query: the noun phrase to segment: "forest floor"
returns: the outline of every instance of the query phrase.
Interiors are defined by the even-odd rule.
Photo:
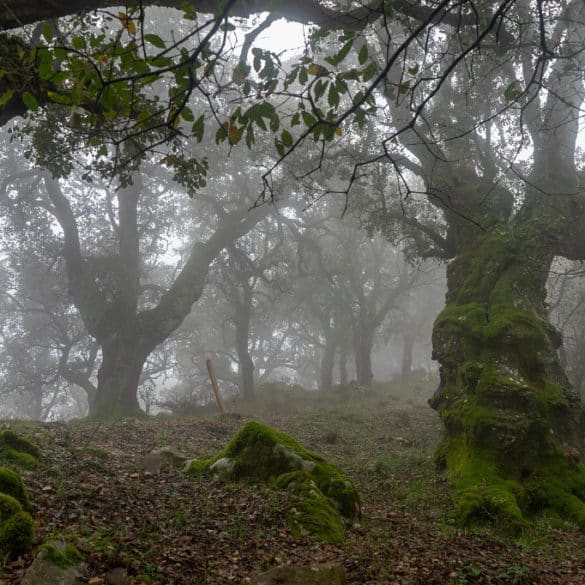
[[[433,467],[432,453],[440,437],[440,421],[425,403],[427,397],[421,387],[404,396],[397,387],[376,390],[264,396],[254,408],[229,414],[187,418],[160,417],[103,424],[80,421],[47,424],[6,421],[0,426],[11,427],[40,446],[43,458],[36,469],[21,472],[32,499],[37,526],[37,544],[56,535],[76,545],[88,562],[86,581],[107,583],[108,572],[123,567],[129,576],[124,584],[185,585],[247,583],[247,578],[279,564],[338,563],[347,570],[349,584],[563,584],[585,584],[585,537],[576,527],[553,518],[537,518],[530,529],[514,540],[488,527],[461,530],[451,522],[449,488]],[[363,518],[348,529],[343,545],[324,544],[290,535],[283,518],[288,493],[191,477],[171,468],[151,476],[143,470],[143,456],[156,446],[174,446],[190,457],[219,452],[240,427],[251,418],[262,420],[296,437],[301,444],[335,462],[361,491]],[[32,559],[32,555],[4,565],[0,573],[0,585],[16,585]]]

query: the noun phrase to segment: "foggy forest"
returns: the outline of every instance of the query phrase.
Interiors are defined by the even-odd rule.
[[[585,131],[585,4],[584,0],[126,0],[2,0],[0,9],[0,585],[108,585],[585,584]]]

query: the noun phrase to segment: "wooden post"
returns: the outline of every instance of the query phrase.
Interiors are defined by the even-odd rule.
[[[225,413],[225,407],[218,383],[217,379],[211,359],[207,359],[206,363],[212,386],[215,396],[217,404],[221,413]]]

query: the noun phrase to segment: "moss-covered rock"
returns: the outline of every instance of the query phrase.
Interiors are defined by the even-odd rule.
[[[0,525],[7,520],[12,516],[17,513],[22,511],[22,506],[16,499],[9,495],[4,493],[0,493]]]
[[[25,467],[31,467],[36,465],[40,453],[38,448],[34,444],[20,436],[9,428],[0,432],[0,459],[4,459],[7,463],[11,463]]]
[[[62,569],[66,569],[78,565],[84,561],[83,557],[73,545],[57,541],[50,541],[40,546],[39,550],[40,556],[50,563]]]
[[[12,558],[31,549],[34,534],[34,522],[29,513],[30,503],[26,491],[18,474],[6,468],[0,468],[0,556]]]
[[[21,477],[15,472],[6,468],[0,467],[0,492],[11,496],[18,501],[24,510],[30,511],[30,502],[26,491],[23,485]]]
[[[341,475],[338,469],[318,455],[307,451],[291,436],[258,422],[253,421],[246,424],[221,453],[213,457],[198,459],[188,462],[185,472],[196,475],[214,473],[229,479],[246,481],[251,483],[268,482],[276,487],[293,492],[297,498],[287,513],[292,531],[298,534],[311,533],[315,538],[331,542],[340,542],[344,536],[343,517],[351,519],[360,514],[360,497],[352,483]]]
[[[13,558],[31,549],[34,536],[34,522],[31,516],[26,512],[21,510],[11,516],[0,524],[0,554],[4,557]]]
[[[45,585],[50,582],[53,585],[73,585],[78,582],[85,568],[82,556],[74,546],[61,541],[50,541],[40,546],[34,561],[27,571],[20,585]]]
[[[293,471],[279,475],[273,483],[275,487],[288,490],[297,498],[297,502],[290,506],[287,512],[287,519],[292,533],[297,536],[303,536],[310,534],[318,540],[325,542],[338,543],[343,541],[345,536],[345,529],[343,520],[332,500],[324,495],[310,475],[304,471]]]

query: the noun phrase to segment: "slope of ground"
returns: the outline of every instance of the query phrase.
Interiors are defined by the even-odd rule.
[[[48,424],[7,421],[1,426],[13,428],[41,447],[42,461],[36,469],[22,472],[29,490],[38,526],[37,544],[51,537],[62,537],[75,544],[88,561],[87,579],[99,577],[106,581],[109,572],[119,567],[128,573],[127,584],[190,585],[241,583],[258,572],[283,563],[302,564],[332,562],[345,566],[351,584],[547,584],[585,584],[585,536],[574,527],[555,518],[541,518],[516,541],[486,528],[464,530],[454,527],[449,517],[449,489],[433,468],[432,455],[440,433],[440,423],[419,392],[406,397],[390,386],[367,391],[360,389],[307,395],[298,391],[268,396],[244,413],[192,418],[157,417],[144,420],[128,419],[115,424],[99,424],[82,421]],[[353,479],[363,495],[363,518],[348,530],[347,541],[340,545],[322,544],[290,535],[281,512],[287,507],[287,493],[184,476],[179,470],[164,469],[154,476],[143,471],[143,456],[157,446],[173,445],[190,457],[216,453],[250,418],[256,418],[294,435],[305,447],[323,454]],[[33,556],[28,556],[2,566],[0,585],[17,584]]]

